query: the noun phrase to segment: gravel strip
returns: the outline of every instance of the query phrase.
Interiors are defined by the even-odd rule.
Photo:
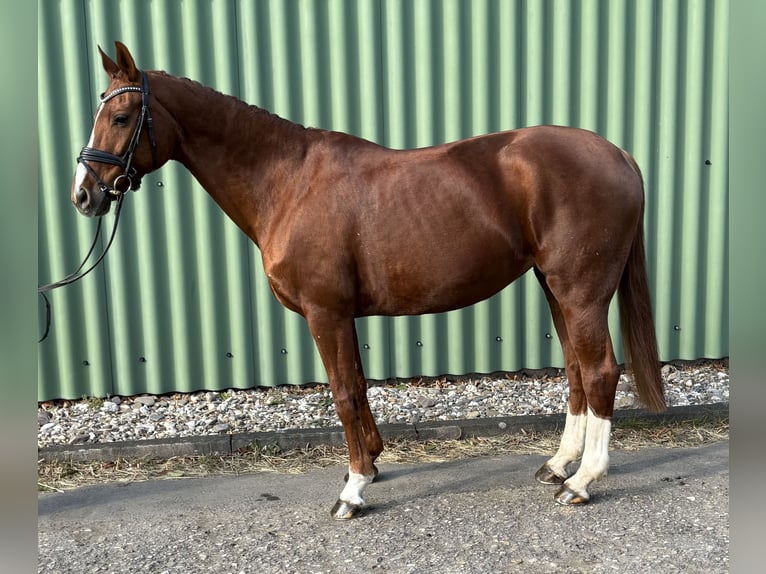
[[[284,429],[322,428],[340,426],[329,389],[325,384],[305,387],[290,386],[155,396],[111,397],[103,400],[91,398],[74,401],[49,401],[38,404],[38,446],[85,444],[250,432],[266,432]],[[517,373],[482,377],[415,379],[404,382],[371,385],[368,392],[371,409],[379,424],[407,423],[561,413],[565,412],[568,393],[566,377],[562,371],[554,375]],[[729,402],[729,378],[728,359],[684,364],[665,364],[662,369],[668,406],[704,405]],[[632,378],[623,374],[617,389],[616,409],[640,408]]]

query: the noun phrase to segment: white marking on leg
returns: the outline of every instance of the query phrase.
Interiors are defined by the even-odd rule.
[[[353,472],[352,472],[349,466],[348,479],[344,488],[338,498],[343,501],[354,505],[363,506],[365,503],[363,497],[363,491],[373,480],[374,476],[367,476]]]
[[[607,475],[609,461],[609,445],[611,430],[611,420],[597,416],[588,408],[587,419],[587,424],[582,461],[578,470],[573,476],[566,481],[567,486],[579,494],[587,494],[587,488],[590,483]]]
[[[546,463],[549,468],[560,477],[568,477],[567,469],[568,465],[573,462],[579,460],[583,452],[584,441],[586,436],[587,414],[574,415],[569,409],[566,416],[565,426],[562,436],[560,446],[555,455]]]
[[[77,192],[83,184],[88,173],[85,167],[82,163],[78,162],[75,175],[75,179],[72,190],[72,198],[74,201]],[[94,143],[95,129],[98,118],[103,108],[103,104],[100,104],[97,110],[91,134],[86,147],[93,147]]]

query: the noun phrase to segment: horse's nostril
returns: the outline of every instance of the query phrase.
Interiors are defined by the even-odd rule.
[[[80,188],[76,194],[76,200],[78,207],[82,209],[86,209],[89,205],[89,195],[86,189]]]

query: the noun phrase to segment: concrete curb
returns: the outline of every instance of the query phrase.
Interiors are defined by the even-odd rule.
[[[331,446],[345,444],[345,436],[341,427],[314,429],[294,429],[281,431],[215,435],[80,445],[57,445],[38,449],[38,459],[45,461],[107,461],[119,459],[165,459],[182,456],[219,455],[231,455],[255,445],[277,445],[283,450],[322,445]],[[563,429],[565,414],[555,414],[430,422],[419,424],[379,425],[379,429],[384,440],[450,440],[472,437],[485,437],[518,433],[524,431],[541,431]],[[640,409],[620,410],[615,412],[613,420],[615,427],[627,421],[655,421],[659,424],[694,419],[726,420],[729,416],[729,404],[720,404],[671,407],[665,413],[655,414]]]

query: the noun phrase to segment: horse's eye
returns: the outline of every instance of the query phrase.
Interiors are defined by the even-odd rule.
[[[128,116],[126,115],[118,115],[113,118],[113,125],[118,126],[126,126],[128,122]]]

